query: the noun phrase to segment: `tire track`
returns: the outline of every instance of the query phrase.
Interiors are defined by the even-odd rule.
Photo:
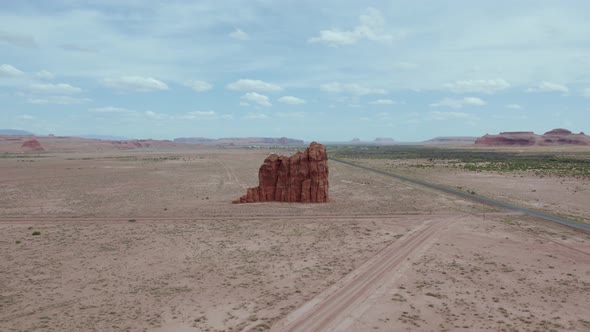
[[[215,159],[216,163],[217,162],[223,167],[230,182],[234,182],[240,185],[243,189],[247,188],[246,184],[241,181],[231,166],[230,166],[224,161],[220,159]]]
[[[384,283],[391,278],[402,264],[414,254],[429,245],[430,241],[439,231],[450,223],[450,218],[437,221],[430,220],[388,246],[360,267],[342,279],[334,285],[301,307],[273,326],[272,331],[318,331],[331,330],[347,318],[351,313],[357,309]]]

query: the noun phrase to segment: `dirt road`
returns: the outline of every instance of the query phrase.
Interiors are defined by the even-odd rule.
[[[416,228],[384,249],[360,267],[333,285],[329,288],[273,326],[272,331],[327,331],[344,329],[349,325],[366,310],[370,307],[372,297],[379,293],[379,288],[385,284],[390,283],[403,268],[406,263],[417,257],[431,246],[437,234],[450,223],[450,219],[440,219],[436,220],[429,220]]]

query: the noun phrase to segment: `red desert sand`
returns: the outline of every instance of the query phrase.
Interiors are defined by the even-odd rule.
[[[282,203],[230,204],[235,195],[259,184],[252,173],[270,153],[291,155],[296,151],[264,148],[175,147],[101,151],[65,149],[54,141],[47,145],[56,152],[5,154],[0,164],[0,331],[316,331],[590,331],[590,235],[564,227],[335,162],[330,163],[330,201],[323,204]],[[494,180],[485,193],[514,196],[538,204],[550,203],[556,197],[531,192],[540,182],[527,182],[528,196],[501,187],[528,179],[490,173]],[[590,183],[587,179],[563,179],[565,183],[542,179],[548,191],[589,203]],[[434,180],[452,174],[419,168]],[[589,204],[575,204],[576,213],[590,215]],[[362,164],[377,166],[374,160],[353,160]],[[459,180],[467,171],[452,175]],[[558,205],[552,213],[563,213]]]

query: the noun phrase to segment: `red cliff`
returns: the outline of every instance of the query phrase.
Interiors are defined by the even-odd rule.
[[[328,190],[329,186],[328,179],[329,174],[327,153],[323,145],[314,142],[303,152],[299,151],[290,157],[273,154],[266,159],[259,170],[259,183],[257,187],[247,189],[246,194],[232,203],[247,203],[277,201],[284,202],[320,203],[328,201]]]
[[[497,146],[531,146],[536,145],[541,146],[564,145],[590,145],[590,137],[581,132],[580,134],[575,134],[566,129],[554,129],[542,135],[538,135],[532,132],[503,132],[498,135],[485,135],[474,142],[478,145]]]

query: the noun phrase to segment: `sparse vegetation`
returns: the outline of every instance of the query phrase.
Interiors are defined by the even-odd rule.
[[[418,146],[338,146],[329,148],[329,156],[336,158],[363,159],[388,159],[409,161],[402,166],[418,168],[424,168],[443,167],[461,169],[476,172],[484,171],[501,173],[518,172],[530,172],[538,176],[569,176],[579,178],[590,179],[590,153],[586,152],[509,152],[434,148]],[[415,159],[419,162],[410,162]]]
[[[34,236],[37,236],[41,234],[39,231],[35,231],[31,234]]]

